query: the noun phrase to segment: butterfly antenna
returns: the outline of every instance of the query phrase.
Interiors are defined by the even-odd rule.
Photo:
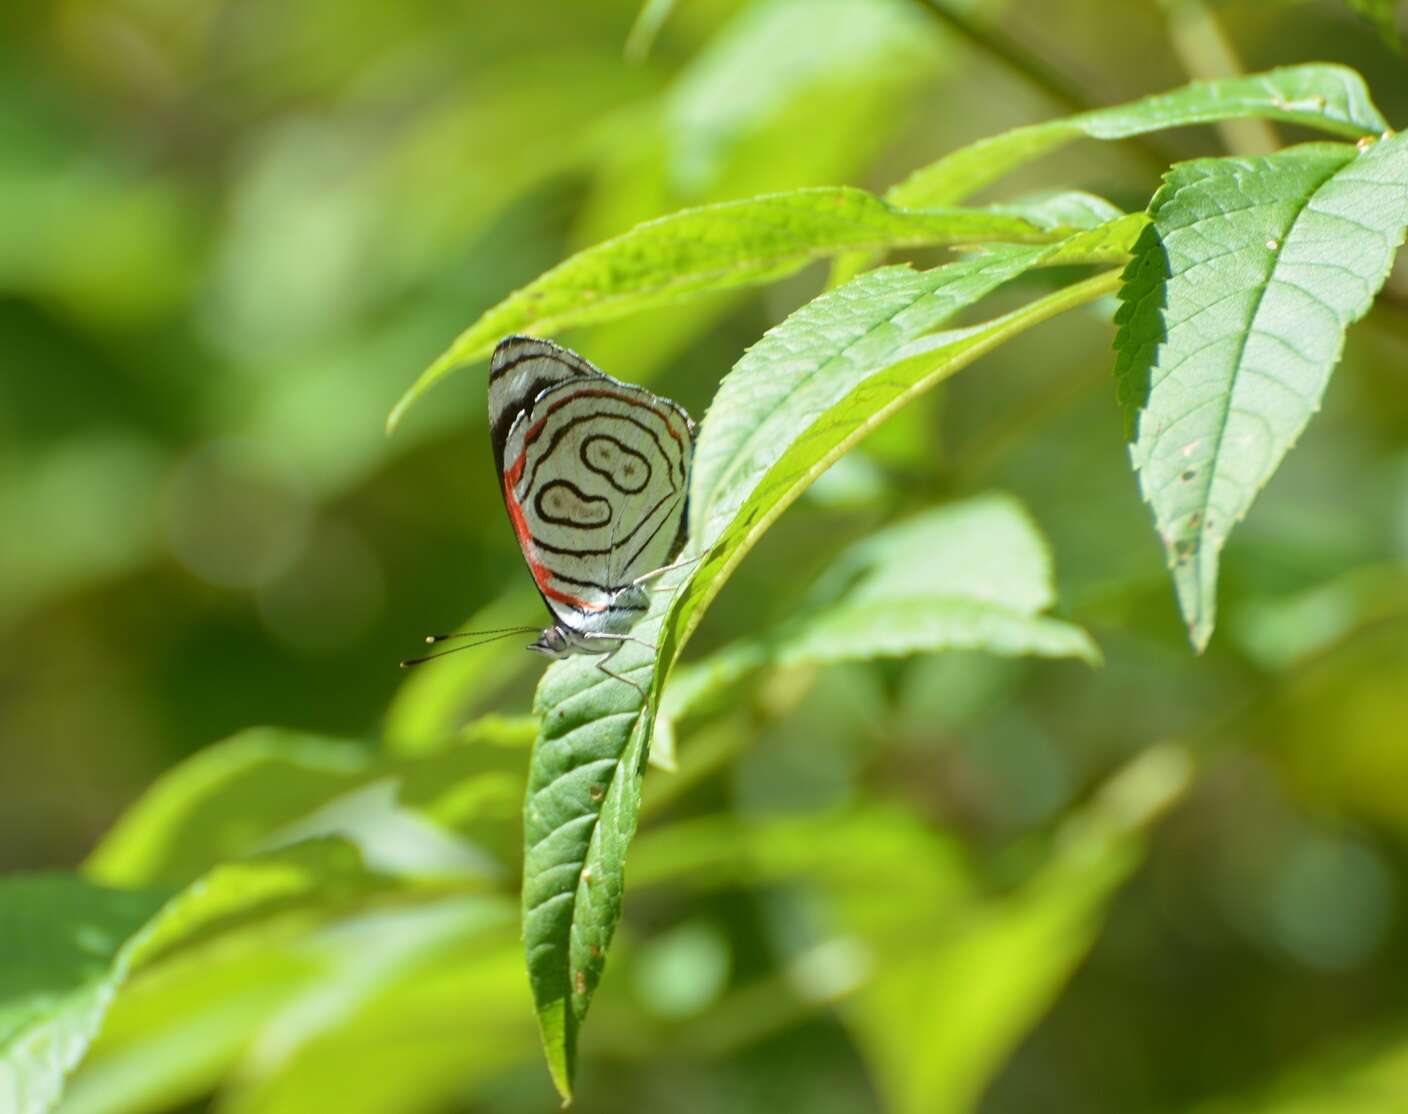
[[[473,649],[517,634],[534,633],[539,629],[535,627],[505,628],[498,631],[468,632],[458,635],[437,635],[427,636],[426,642],[432,643],[450,638],[480,636],[480,640],[415,658],[402,660],[399,665],[403,668],[408,668],[464,650]]]
[[[504,636],[521,633],[534,633],[538,627],[524,625],[507,628],[499,628],[477,631],[425,635],[425,642],[431,644],[449,640],[465,638],[479,638],[485,636]]]

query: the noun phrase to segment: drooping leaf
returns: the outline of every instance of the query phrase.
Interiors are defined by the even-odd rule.
[[[729,374],[701,428],[693,480],[690,553],[707,554],[672,600],[661,594],[637,630],[644,641],[658,640],[659,654],[631,643],[611,666],[654,694],[704,609],[763,530],[836,458],[909,398],[1032,324],[1115,289],[1115,271],[1067,288],[993,322],[939,337],[920,339],[954,313],[1062,249],[1048,246],[1003,248],[923,274],[899,267],[871,273],[814,301],[769,333]],[[634,687],[603,676],[592,662],[577,660],[552,665],[538,690],[537,708],[544,725],[531,762],[525,819],[524,930],[529,969],[550,1069],[564,1097],[571,1091],[577,1031],[589,1005],[620,913],[625,854],[637,820],[642,769],[654,712]],[[1105,238],[1100,229],[1071,239]]]
[[[427,369],[398,402],[388,421],[393,428],[409,405],[433,385],[459,367],[488,355],[499,340],[512,333],[550,334],[567,327],[605,321],[708,292],[775,280],[795,271],[809,261],[849,250],[990,241],[1041,243],[1057,237],[1018,216],[991,211],[958,209],[900,210],[864,191],[849,187],[818,187],[697,207],[646,222],[621,235],[576,254],[482,315]]]
[[[965,147],[919,170],[887,192],[886,200],[905,207],[955,204],[1019,166],[1081,138],[1116,140],[1167,129],[1248,117],[1259,117],[1306,126],[1351,139],[1382,133],[1388,126],[1373,104],[1361,77],[1355,71],[1337,65],[1314,64],[1274,69],[1266,73],[1201,82],[1121,105],[1035,125],[1020,127]]]
[[[1150,206],[1151,223],[1140,240],[1121,295],[1117,372],[1121,398],[1136,423],[1132,454],[1142,492],[1153,509],[1193,644],[1201,650],[1213,632],[1218,556],[1233,525],[1241,519],[1317,408],[1343,345],[1346,328],[1369,310],[1408,228],[1408,138],[1398,136],[1365,146],[1305,145],[1255,159],[1203,159],[1174,167]]]

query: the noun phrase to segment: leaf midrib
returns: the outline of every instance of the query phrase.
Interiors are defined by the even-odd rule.
[[[1239,337],[1228,388],[1218,400],[1220,410],[1208,467],[1203,470],[1205,479],[1198,485],[1200,491],[1199,506],[1205,510],[1210,506],[1213,489],[1218,477],[1221,457],[1233,407],[1232,402],[1236,386],[1241,377],[1245,354],[1267,293],[1273,284],[1284,259],[1284,249],[1291,240],[1304,213],[1319,192],[1344,169],[1354,163],[1352,159],[1332,167],[1295,206],[1293,215],[1285,228],[1266,279],[1255,291],[1250,311],[1245,318],[1247,325]],[[1197,549],[1197,584],[1200,596],[1204,587],[1203,560],[1203,543],[1200,539]],[[1215,548],[1220,549],[1219,534],[1207,527],[1205,512],[1201,518],[1200,534],[1212,539]],[[1205,609],[1200,598],[1196,603],[1200,622]],[[1245,211],[1256,206],[1244,206],[1234,211]],[[1202,221],[1196,221],[1181,228],[1194,227]]]
[[[748,459],[752,448],[766,425],[802,389],[826,373],[879,330],[892,325],[895,319],[926,297],[932,297],[945,285],[920,288],[915,295],[891,314],[877,321],[809,374],[801,378],[763,415],[756,421],[734,453],[728,466],[715,482],[703,502],[699,523],[706,526],[711,519],[720,495]],[[1008,260],[1017,254],[1021,249],[993,254],[987,261]],[[974,268],[973,275],[982,273],[983,268]],[[707,543],[711,546],[718,540],[716,536]]]

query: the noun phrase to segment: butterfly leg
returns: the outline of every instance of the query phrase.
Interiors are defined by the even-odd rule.
[[[610,640],[618,644],[614,649],[608,652],[608,657],[614,655],[627,641],[644,647],[653,653],[658,651],[657,645],[631,635],[625,634],[594,632],[590,637],[595,640]]]
[[[595,663],[598,669],[609,677],[633,687],[641,696],[644,702],[647,698],[647,693],[639,684],[629,678],[608,669],[606,665],[620,650],[624,646],[627,639],[640,642],[638,639],[629,639],[629,636],[619,636],[618,644]],[[641,643],[649,647],[648,643]]]
[[[653,580],[657,579],[665,574],[690,565],[696,564],[702,560],[704,555],[702,554],[698,556],[677,561],[646,573],[636,578],[632,583],[637,586],[644,585]]]

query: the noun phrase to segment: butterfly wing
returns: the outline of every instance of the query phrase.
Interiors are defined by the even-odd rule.
[[[575,354],[543,341],[515,340],[515,354],[495,359],[499,379],[490,374],[490,422],[504,422],[502,438],[495,441],[506,507],[535,582],[558,621],[577,631],[599,625],[615,594],[637,577],[664,565],[682,544],[689,472],[693,450],[693,424],[681,407],[644,389],[612,379]],[[495,385],[502,387],[496,408]]]
[[[509,432],[517,418],[528,411],[537,397],[546,390],[573,378],[597,376],[601,374],[586,360],[574,353],[551,342],[523,336],[510,336],[498,344],[491,358],[488,395],[490,432],[497,471],[503,476],[506,444]]]

